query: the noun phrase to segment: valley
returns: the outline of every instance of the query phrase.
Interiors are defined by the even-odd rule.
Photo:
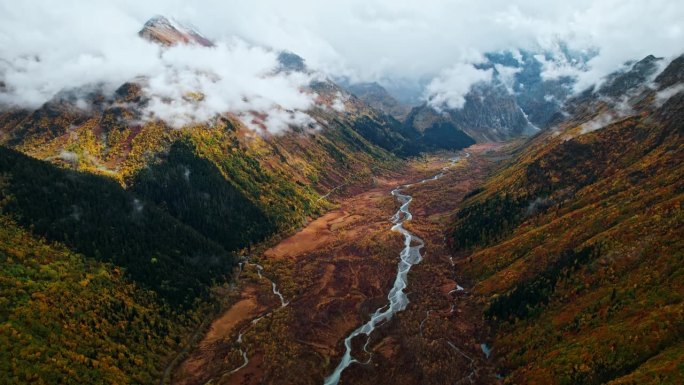
[[[190,3],[182,7],[160,2],[73,2],[55,6],[0,5],[0,385],[348,385],[520,385],[679,385],[684,383],[684,55],[681,48],[684,8],[672,0],[652,3],[624,0],[625,6],[598,0],[592,6],[532,4],[528,6],[438,1],[431,5],[372,1],[325,5],[273,2],[265,6]]]
[[[401,171],[376,177],[371,185],[334,198],[337,207],[312,222],[295,234],[243,263],[233,304],[213,322],[204,338],[174,373],[172,384],[214,384],[291,383],[309,384],[322,383],[344,356],[346,346],[356,362],[343,370],[340,383],[374,383],[390,375],[397,383],[439,383],[457,372],[466,373],[476,383],[491,383],[493,372],[480,348],[482,324],[467,291],[456,289],[466,285],[454,269],[440,236],[448,215],[462,196],[480,182],[495,163],[497,146],[479,146],[468,148],[465,156],[431,155],[408,163]],[[412,218],[403,223],[413,241],[392,230],[392,214],[398,205],[408,211],[408,195],[398,195],[400,205],[390,192],[398,185],[404,185],[402,193],[417,197],[410,202]],[[345,336],[372,317],[375,330],[363,329],[369,335],[345,340]],[[402,248],[405,261],[416,265],[409,271],[407,263],[399,265],[408,284],[395,277]],[[287,302],[282,302],[272,292],[271,279],[279,285]],[[392,310],[388,309],[387,296],[393,286]],[[440,357],[443,367],[433,367],[432,357]],[[422,261],[416,255],[423,240]],[[414,362],[409,368],[399,363]],[[250,358],[245,362],[243,352]]]

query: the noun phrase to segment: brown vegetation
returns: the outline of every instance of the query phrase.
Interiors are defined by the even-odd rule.
[[[234,374],[223,375],[243,364],[236,343],[237,331],[234,327],[230,337],[211,352],[199,346],[192,356],[213,362],[203,366],[203,374],[194,376],[183,370],[176,373],[175,383],[200,384],[214,377],[221,384],[320,384],[337,364],[345,336],[368,318],[370,314],[383,305],[396,273],[398,254],[402,247],[401,237],[390,230],[389,219],[396,209],[396,203],[388,192],[398,185],[432,176],[448,163],[445,156],[434,156],[413,161],[404,173],[375,178],[373,186],[361,193],[340,198],[338,207],[265,252],[258,260],[264,267],[264,274],[278,283],[289,305],[263,319],[245,333],[243,341],[251,363]],[[491,167],[490,152],[496,149],[492,146],[478,146],[470,150],[474,155],[458,164],[442,179],[412,187],[407,191],[415,197],[412,207],[416,217],[408,226],[426,240],[425,260],[411,271],[408,290],[411,302],[408,309],[380,328],[372,335],[369,347],[372,356],[371,365],[352,365],[343,375],[343,383],[368,384],[392,382],[399,384],[426,383],[439,384],[471,375],[476,383],[490,383],[495,380],[478,346],[479,310],[464,292],[452,293],[457,281],[441,237],[441,227],[463,195],[475,186]],[[241,279],[243,292],[249,291],[257,277],[250,275]],[[433,311],[422,327],[424,337],[419,337],[419,326],[428,309]],[[364,353],[355,351],[353,355],[367,358]],[[273,298],[272,293],[264,293],[265,298]]]

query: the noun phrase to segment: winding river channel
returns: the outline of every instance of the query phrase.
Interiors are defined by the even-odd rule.
[[[367,322],[350,333],[344,340],[345,351],[340,362],[333,372],[325,380],[324,385],[335,385],[339,382],[342,372],[353,363],[359,363],[352,355],[352,342],[354,338],[362,334],[366,336],[365,351],[370,340],[370,336],[377,326],[384,322],[389,320],[397,313],[405,310],[409,302],[407,295],[404,291],[408,284],[407,276],[412,266],[421,262],[422,258],[421,250],[425,244],[423,240],[403,227],[404,222],[412,220],[413,216],[409,210],[409,206],[413,198],[402,191],[415,185],[425,183],[439,179],[461,158],[455,157],[450,159],[450,163],[434,176],[415,183],[400,186],[391,191],[391,195],[395,197],[400,205],[399,209],[391,218],[392,225],[391,230],[401,233],[404,237],[404,247],[400,253],[396,277],[393,286],[387,295],[388,303],[375,311]],[[465,153],[466,158],[471,154]]]

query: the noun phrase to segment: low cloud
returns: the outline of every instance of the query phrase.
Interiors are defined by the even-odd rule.
[[[335,97],[330,107],[331,108],[336,111],[340,112],[344,112],[346,108],[345,104],[348,100],[348,96],[343,94],[340,92],[338,92]]]
[[[63,152],[62,150],[58,156],[58,157],[63,160],[70,163],[77,163],[79,160],[79,155],[74,152],[63,150]]]
[[[629,97],[626,96],[618,100],[614,99],[603,99],[604,102],[611,106],[610,110],[602,113],[593,119],[581,125],[580,134],[584,134],[601,129],[617,121],[633,114],[634,114],[634,110],[630,104]]]
[[[178,45],[164,50],[159,57],[161,71],[149,76],[143,90],[151,99],[146,111],[148,118],[165,120],[177,127],[197,121],[204,121],[224,112],[246,113],[253,111],[264,115],[258,124],[272,132],[279,132],[291,125],[310,124],[313,120],[303,112],[314,105],[315,95],[306,88],[318,75],[309,73],[276,71],[280,64],[274,51],[252,46],[239,39],[232,39],[227,42],[218,42],[215,47],[208,48],[194,45]],[[254,120],[247,119],[248,126]]]
[[[496,63],[495,68],[497,73],[497,77],[500,82],[504,85],[510,94],[514,94],[514,88],[516,81],[516,75],[523,69],[519,67],[510,67],[497,64]]]
[[[477,69],[471,64],[458,64],[444,71],[427,85],[425,92],[425,99],[429,105],[439,111],[445,108],[454,109],[459,109],[463,107],[465,103],[465,97],[474,85],[478,83],[491,81],[493,72],[492,69]]]
[[[534,56],[542,65],[541,78],[544,80],[554,80],[562,78],[572,78],[576,79],[581,76],[582,73],[586,71],[584,64],[574,59],[569,59],[563,55],[554,55],[548,58],[544,55],[540,54]]]
[[[658,107],[663,105],[667,100],[676,95],[684,91],[684,84],[680,83],[657,92],[654,102]]]
[[[218,114],[232,112],[245,117],[245,123],[254,127],[252,113],[259,116],[259,126],[278,133],[291,125],[307,125],[315,122],[303,112],[314,105],[315,95],[306,89],[313,80],[321,77],[315,73],[279,71],[278,53],[271,49],[255,46],[235,37],[218,40],[213,48],[196,45],[179,45],[163,47],[140,38],[137,34],[142,25],[115,7],[102,4],[98,8],[85,6],[80,12],[95,12],[93,21],[82,21],[71,27],[72,19],[56,20],[55,10],[39,10],[30,19],[51,20],[54,30],[29,31],[18,15],[0,30],[0,79],[6,88],[0,95],[0,104],[35,109],[64,90],[92,89],[94,84],[106,93],[111,93],[123,83],[134,80],[141,83],[143,94],[150,100],[142,112],[143,120],[161,119],[176,127],[209,120]],[[111,30],[102,31],[98,24],[106,20]],[[91,29],[98,31],[94,36]]]
[[[375,81],[406,91],[406,100],[422,94],[435,106],[462,106],[464,93],[475,83],[492,77],[488,72],[470,68],[484,53],[518,49],[553,53],[544,59],[544,78],[575,77],[577,91],[594,84],[625,62],[652,54],[669,58],[681,53],[684,36],[684,8],[679,0],[580,0],[553,4],[543,0],[490,0],[486,1],[440,0],[426,2],[386,0],[350,0],[342,2],[253,0],[249,2],[163,0],[62,0],[58,6],[51,0],[18,1],[0,0],[0,90],[0,103],[37,107],[63,89],[98,84],[113,90],[121,84],[141,76],[150,79],[146,89],[155,98],[152,113],[181,125],[192,117],[203,118],[225,108],[273,113],[274,128],[302,120],[301,114],[316,98],[301,90],[309,80],[305,74],[272,74],[275,57],[272,50],[289,50],[306,58],[308,67],[334,77],[345,77],[357,81]],[[158,13],[191,23],[218,44],[216,48],[175,47],[165,50],[136,36],[146,20]],[[573,52],[596,52],[585,63],[565,61],[557,50],[560,41]]]
[[[604,113],[589,121],[585,123],[581,126],[580,134],[584,134],[598,130],[610,124],[616,120],[616,115],[612,113]]]

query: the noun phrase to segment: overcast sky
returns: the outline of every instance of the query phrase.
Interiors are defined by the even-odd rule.
[[[268,50],[251,49],[243,43],[293,51],[304,57],[308,65],[328,75],[349,77],[355,80],[431,84],[426,88],[454,87],[448,90],[457,101],[472,81],[486,79],[488,75],[470,70],[467,65],[480,61],[484,52],[521,49],[550,50],[561,41],[578,51],[594,49],[600,54],[589,62],[589,71],[577,74],[580,86],[590,85],[628,60],[641,58],[649,54],[671,57],[684,52],[684,3],[680,0],[576,0],[568,1],[532,0],[413,0],[346,0],[332,1],[310,0],[190,1],[168,0],[22,0],[0,0],[0,78],[13,90],[12,101],[35,106],[60,89],[94,82],[119,83],[137,76],[163,75],[179,78],[177,71],[171,76],[165,68],[179,65],[186,69],[194,66],[221,72],[232,79],[224,81],[219,90],[237,94],[213,102],[218,106],[235,108],[247,93],[253,100],[257,94],[248,90],[276,62]],[[197,50],[176,50],[174,54],[160,55],[158,49],[135,35],[145,21],[156,14],[166,15],[194,25],[209,38],[219,42],[219,52],[198,54]],[[263,104],[280,102],[277,97],[291,98],[295,96],[276,86],[274,95],[269,95],[268,84],[259,84]],[[280,79],[280,86],[298,87],[308,79]],[[550,64],[549,72],[574,73],[560,63],[559,69]],[[296,109],[307,103],[301,99],[285,105]],[[223,60],[228,63],[200,64],[201,60]],[[229,62],[242,68],[227,68]]]
[[[129,1],[122,7],[141,22],[155,12],[168,14],[191,22],[213,37],[237,35],[256,43],[293,51],[303,56],[312,64],[323,67],[334,73],[350,73],[365,79],[405,77],[412,79],[432,76],[447,67],[468,60],[476,60],[482,52],[515,48],[548,48],[560,39],[577,49],[599,48],[601,52],[592,65],[598,71],[609,71],[622,62],[652,54],[667,56],[681,53],[684,48],[684,3],[680,0],[574,0],[570,1],[538,0],[342,0],[334,1],[290,0],[286,1],[254,0],[241,2],[220,0],[196,2],[165,0],[161,1]]]

